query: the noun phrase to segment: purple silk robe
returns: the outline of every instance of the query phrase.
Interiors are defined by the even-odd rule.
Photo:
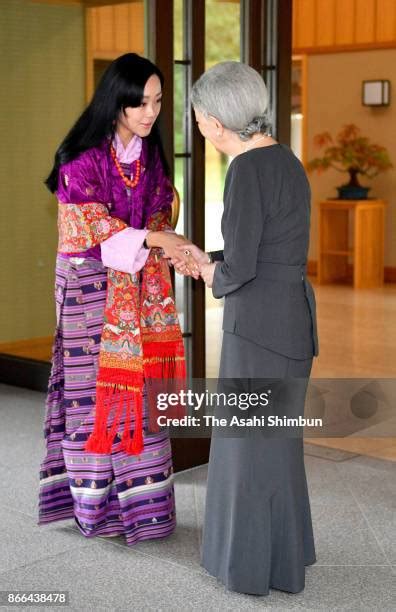
[[[148,142],[143,138],[141,156],[141,175],[138,185],[132,189],[127,189],[115,165],[110,153],[109,141],[106,139],[101,145],[84,152],[76,159],[62,166],[60,170],[57,194],[60,203],[82,203],[97,202],[107,205],[110,215],[119,218],[124,221],[131,227],[137,229],[145,228],[149,217],[156,211],[171,206],[173,198],[173,190],[169,180],[164,172],[158,151],[152,160],[148,159]],[[101,247],[99,245],[85,252],[81,256],[101,259]],[[125,173],[129,175],[130,165],[121,164]]]
[[[56,290],[57,322],[50,379],[46,405],[45,434],[47,451],[40,471],[40,489],[39,520],[41,524],[74,517],[81,532],[87,537],[123,534],[129,546],[141,540],[162,537],[170,534],[175,526],[175,513],[170,440],[166,431],[144,436],[144,449],[140,456],[126,455],[115,439],[110,455],[99,455],[84,451],[85,443],[93,428],[95,410],[96,378],[107,283],[106,269],[101,260],[101,245],[80,254],[81,260],[75,255],[58,257],[56,272]],[[136,230],[142,230],[153,212],[170,207],[173,197],[172,187],[165,174],[158,153],[149,161],[147,144],[143,139],[141,155],[142,172],[138,185],[128,193],[110,154],[108,141],[83,153],[76,159],[62,166],[60,170],[58,198],[61,203],[82,203],[97,202],[107,205],[110,215],[120,218]],[[124,241],[116,242],[114,248],[127,249],[129,234],[125,235]],[[144,401],[143,414],[145,424],[147,418],[147,409]],[[123,165],[124,173],[128,173],[129,165]],[[115,241],[117,234],[105,242]],[[128,228],[122,232],[134,232]]]

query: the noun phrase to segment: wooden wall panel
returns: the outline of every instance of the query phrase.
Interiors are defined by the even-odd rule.
[[[99,52],[104,52],[114,50],[114,11],[112,6],[106,6],[95,9],[97,24],[97,50]]]
[[[396,40],[396,0],[377,0],[377,9],[376,30],[375,35],[378,42],[385,42]]]
[[[114,48],[121,53],[128,49],[130,44],[130,34],[129,36],[130,25],[129,6],[126,4],[114,7],[114,11],[113,15],[114,21],[114,29],[115,33],[114,40]]]
[[[136,3],[129,4],[129,25],[130,29],[129,50],[140,54],[144,54],[144,2]]]
[[[315,45],[315,32],[316,0],[298,0],[297,21],[297,47],[310,47]]]
[[[361,0],[356,2],[355,9],[355,36],[354,43],[371,43],[375,42],[375,33],[376,11],[376,0],[364,0],[364,3]]]
[[[86,42],[87,46],[87,50],[91,55],[94,50],[98,49],[99,44],[98,35],[98,20],[96,14],[96,9],[91,9],[86,11],[86,22],[87,38]]]
[[[392,47],[396,47],[396,0],[293,0],[293,53],[328,53],[342,51]]]
[[[336,0],[336,30],[335,43],[340,45],[351,44],[354,42],[354,30],[355,8],[355,0]]]
[[[325,46],[334,45],[335,41],[335,32],[336,10],[336,4],[335,0],[317,0],[316,17],[316,45],[321,46]]]
[[[102,59],[112,59],[126,52],[135,52],[140,54],[144,53],[144,2],[131,2],[126,4],[119,4],[112,6],[105,6],[97,8],[92,8],[87,10],[87,24],[90,31],[90,36],[88,37],[92,42],[92,48],[90,52],[93,58]]]

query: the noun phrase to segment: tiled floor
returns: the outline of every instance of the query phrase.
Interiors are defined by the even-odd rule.
[[[200,567],[199,555],[205,493],[206,465],[175,476],[178,529],[169,539],[143,543],[128,549],[121,539],[84,539],[70,521],[43,527],[37,527],[36,505],[38,466],[43,454],[42,427],[44,395],[32,391],[0,386],[0,477],[2,485],[0,501],[0,589],[69,590],[72,610],[132,610],[149,611],[202,610],[214,611],[243,610],[313,610],[392,611],[396,609],[396,472],[394,463],[377,459],[307,446],[306,465],[311,501],[318,562],[307,569],[305,590],[295,596],[273,590],[268,597],[249,596],[228,592]]]
[[[319,285],[313,277],[311,281],[316,294],[320,352],[319,357],[314,360],[312,376],[316,378],[396,378],[396,284],[387,283],[379,289],[354,290],[352,286],[344,285]],[[223,300],[215,300],[210,290],[206,290],[207,376],[217,376],[221,341],[222,308]]]
[[[387,283],[382,288],[366,290],[354,290],[352,286],[344,285],[319,285],[311,278],[316,293],[320,353],[319,357],[314,359],[311,382],[315,379],[396,379],[396,285]],[[396,412],[392,427],[377,433],[371,428],[347,437],[317,438],[310,440],[312,443],[388,460],[396,462]],[[215,300],[208,289],[206,295],[207,376],[215,378],[218,374],[221,342],[222,300]],[[392,392],[393,412],[395,409],[394,396]]]

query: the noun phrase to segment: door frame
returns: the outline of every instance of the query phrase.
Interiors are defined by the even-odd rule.
[[[242,31],[243,35],[241,48],[243,53],[242,60],[252,66],[263,76],[269,91],[270,105],[274,122],[273,136],[284,144],[290,145],[291,123],[291,73],[292,51],[292,28],[293,0],[241,0]]]

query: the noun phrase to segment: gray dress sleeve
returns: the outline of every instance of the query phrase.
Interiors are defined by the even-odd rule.
[[[263,167],[254,163],[248,154],[241,154],[231,163],[226,178],[224,196],[224,211],[222,219],[222,230],[224,241],[224,261],[216,264],[214,275],[212,291],[215,298],[220,298],[233,292],[249,281],[255,278],[256,274],[258,248],[261,240],[267,205],[265,192],[262,188],[262,175]]]
[[[223,250],[218,250],[216,251],[210,251],[209,254],[211,258],[212,262],[220,261],[224,261],[224,254]]]

